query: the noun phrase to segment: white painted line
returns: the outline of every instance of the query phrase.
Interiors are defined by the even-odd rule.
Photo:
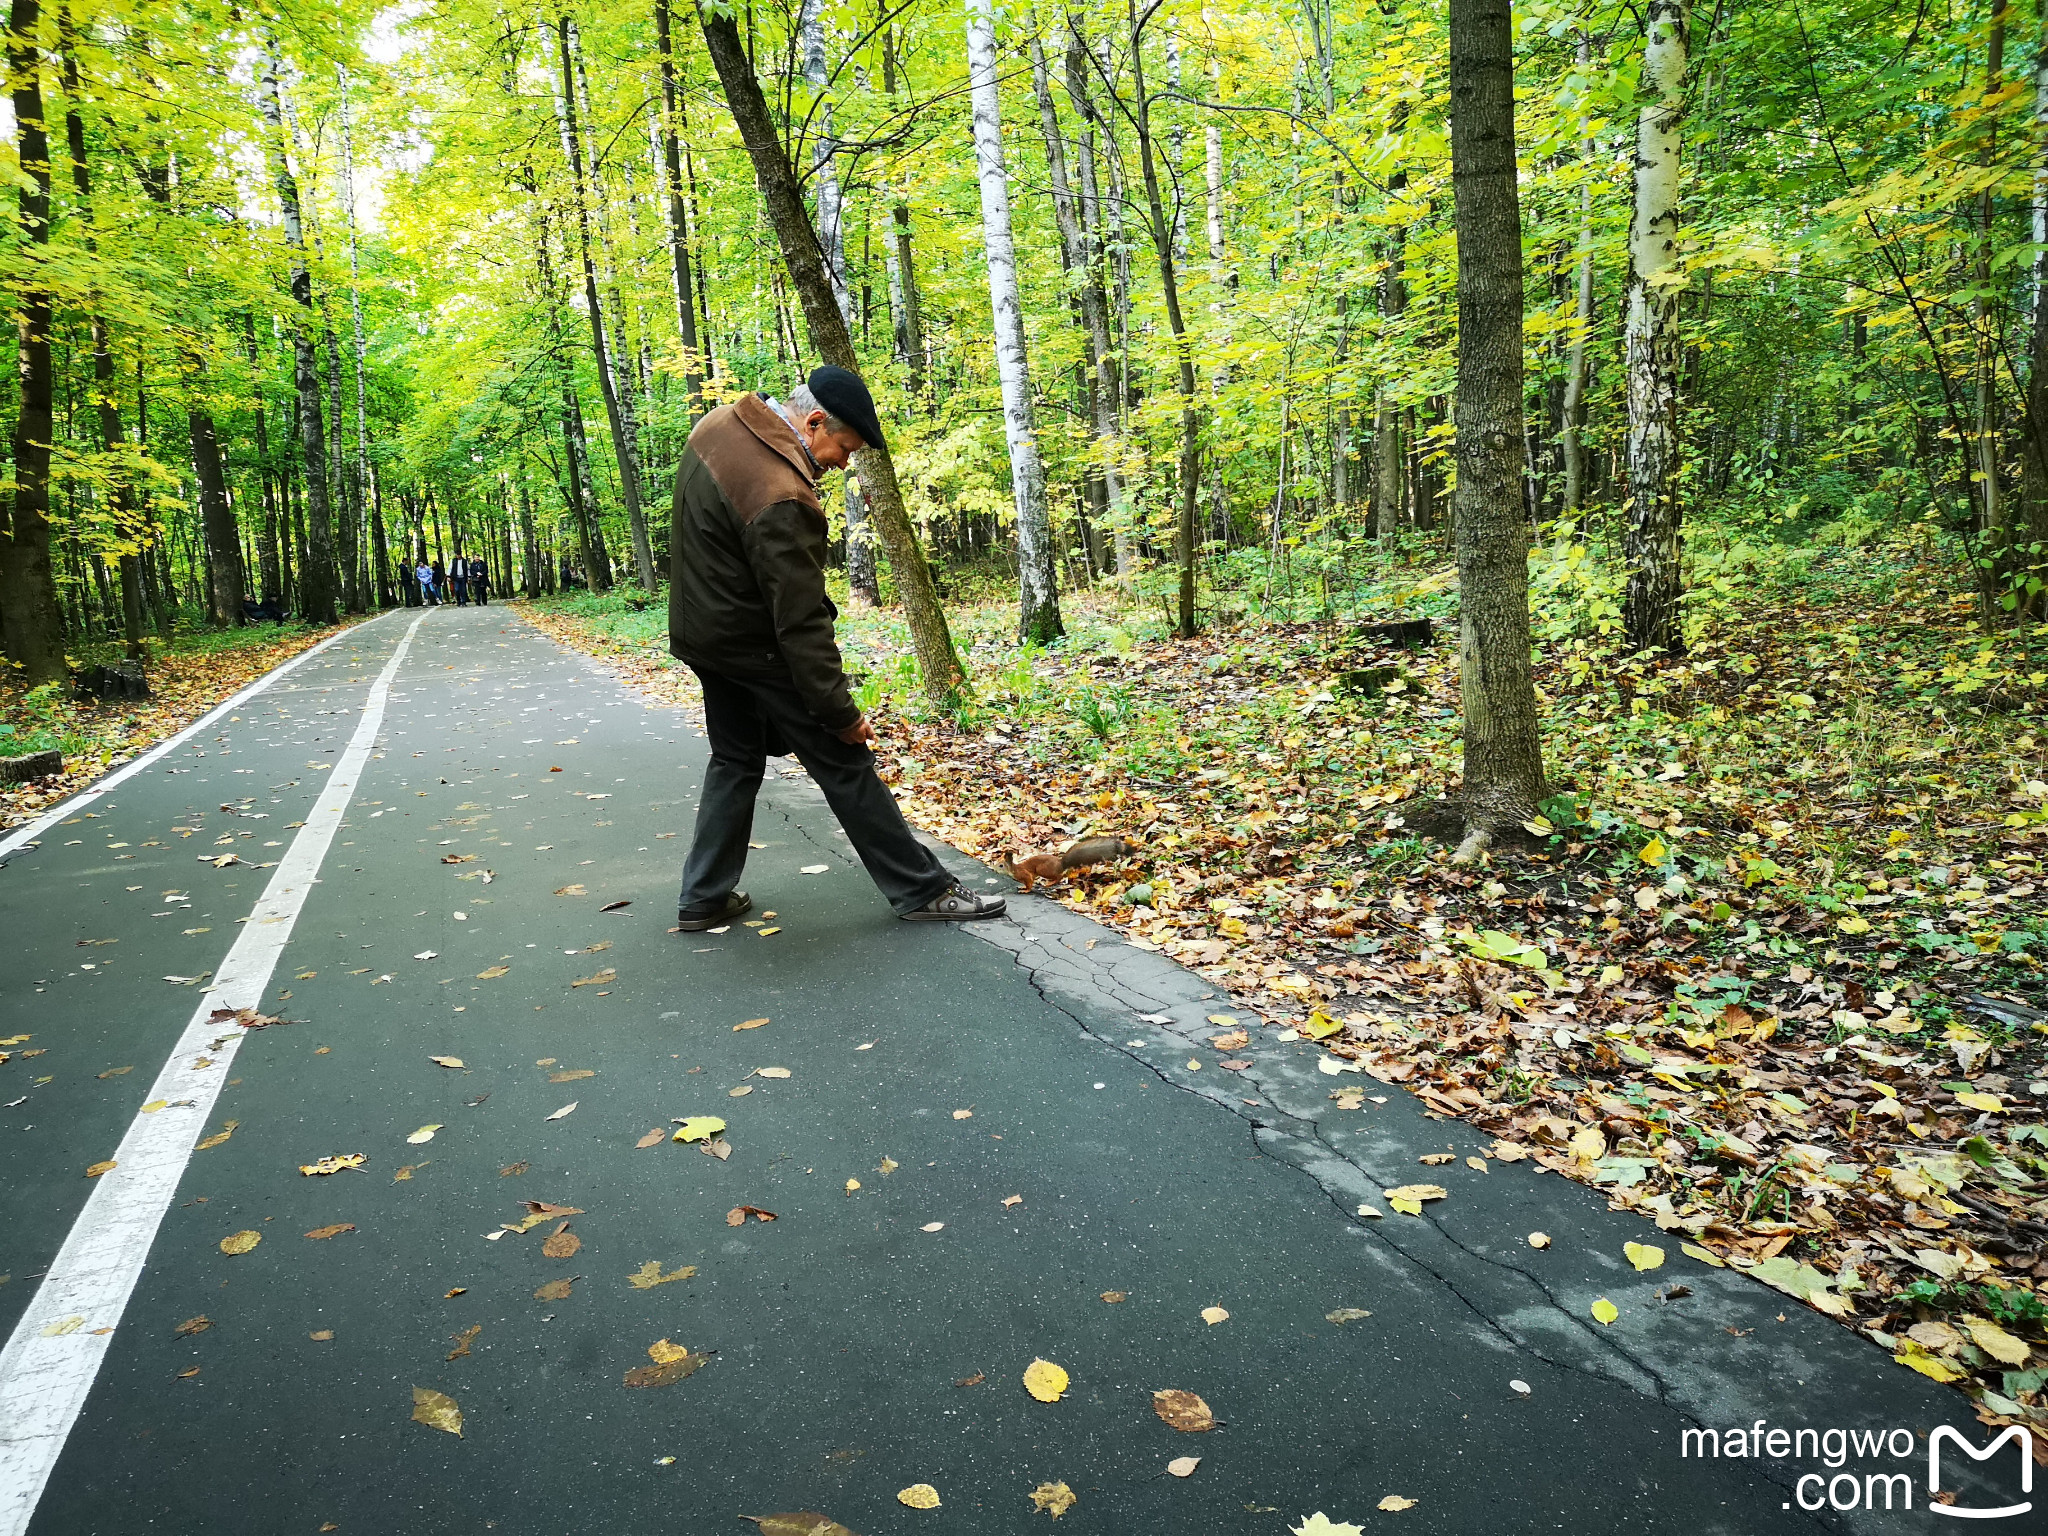
[[[246,701],[329,647],[352,637],[358,638],[374,619],[331,636],[285,662],[248,685],[168,739],[104,777],[35,820],[0,838],[0,868],[17,849],[35,840],[66,817],[98,799],[222,719]]]
[[[97,1375],[160,1225],[245,1034],[232,1023],[211,1022],[212,1011],[257,1007],[309,895],[382,726],[391,683],[426,613],[414,620],[373,685],[356,730],[301,829],[282,859],[145,1100],[172,1106],[136,1117],[112,1157],[117,1167],[101,1176],[0,1357],[0,1536],[23,1533]]]

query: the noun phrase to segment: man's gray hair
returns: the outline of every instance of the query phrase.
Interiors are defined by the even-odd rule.
[[[855,431],[820,404],[807,384],[800,384],[791,390],[784,404],[791,417],[800,424],[814,411],[825,411],[825,430],[835,433]]]

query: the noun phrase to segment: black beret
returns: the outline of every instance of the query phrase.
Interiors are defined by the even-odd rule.
[[[854,371],[826,364],[814,370],[809,376],[807,384],[819,407],[855,431],[866,446],[886,450],[886,443],[880,427],[874,402],[866,385]]]

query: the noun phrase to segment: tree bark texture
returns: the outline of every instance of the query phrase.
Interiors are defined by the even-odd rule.
[[[1682,512],[1678,497],[1678,390],[1681,362],[1680,283],[1676,281],[1677,235],[1681,219],[1681,126],[1688,51],[1689,0],[1648,0],[1642,85],[1647,97],[1639,113],[1635,148],[1634,205],[1630,231],[1625,373],[1628,477],[1631,500],[1624,553],[1629,572],[1623,613],[1626,638],[1632,649],[1682,655]]]
[[[804,311],[813,346],[826,363],[859,371],[849,330],[839,312],[817,238],[804,205],[799,184],[733,20],[699,6],[699,17],[709,52],[753,167],[768,219]],[[886,449],[871,447],[855,456],[855,468],[891,564],[927,695],[942,707],[951,707],[966,680],[926,560],[906,511],[892,460]]]
[[[1048,644],[1063,633],[1058,600],[1056,563],[1035,425],[1007,175],[1002,148],[999,91],[992,0],[966,0],[966,30],[972,122],[993,322],[994,343],[1013,486],[1020,603],[1018,631],[1021,639]]]
[[[38,268],[49,237],[51,170],[41,88],[40,9],[37,0],[12,0],[7,50],[13,115],[21,174],[17,194],[21,233],[30,250],[17,297],[18,397],[12,440],[14,491],[0,535],[0,651],[31,687],[67,677],[62,611],[55,585],[49,518],[49,471],[54,428],[51,332],[54,302]]]
[[[307,267],[298,188],[288,161],[279,82],[282,61],[274,38],[266,39],[260,86],[273,184],[279,200],[290,257],[290,287],[298,313],[292,326],[300,444],[304,468],[303,489],[307,542],[299,578],[300,616],[318,624],[335,623],[339,596],[332,520],[328,489],[329,474],[317,355],[312,334],[314,303],[310,273]]]
[[[1450,0],[1450,80],[1457,267],[1456,489],[1453,510],[1460,585],[1460,656],[1464,759],[1462,801],[1469,829],[1491,832],[1533,816],[1544,780],[1530,658],[1526,521],[1522,505],[1523,281],[1515,151],[1512,25],[1509,0]]]

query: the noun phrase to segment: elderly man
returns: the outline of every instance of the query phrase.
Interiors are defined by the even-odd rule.
[[[794,755],[822,790],[872,878],[900,917],[920,922],[997,918],[1006,904],[963,889],[912,832],[872,766],[873,730],[851,698],[834,634],[836,611],[824,588],[827,523],[816,488],[826,472],[846,467],[853,452],[885,445],[870,392],[855,373],[829,365],[815,370],[787,403],[752,394],[710,412],[692,432],[678,469],[671,531],[670,647],[701,679],[710,756],[679,901],[679,927],[689,933],[724,925],[752,907],[738,888],[766,755]]]

